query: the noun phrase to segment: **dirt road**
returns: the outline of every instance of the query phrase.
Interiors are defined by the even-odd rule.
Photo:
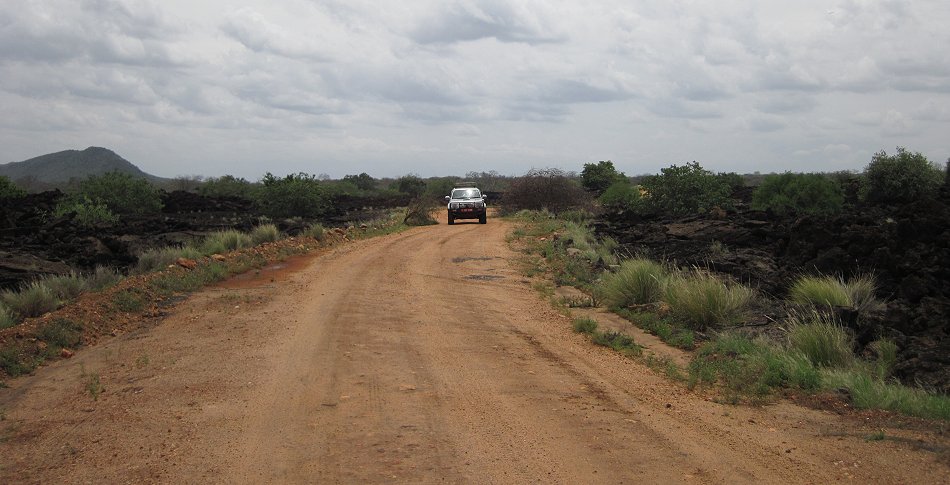
[[[0,389],[0,483],[430,483],[830,483],[948,483],[947,440],[936,430],[886,429],[884,441],[865,439],[879,430],[856,419],[782,403],[757,408],[717,404],[672,383],[640,363],[591,344],[570,330],[570,320],[552,309],[519,273],[504,238],[511,227],[497,218],[486,224],[440,225],[353,243],[279,269],[248,275],[190,297],[160,324],[115,338]]]

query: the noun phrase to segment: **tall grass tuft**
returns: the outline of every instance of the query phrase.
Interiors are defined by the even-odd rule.
[[[112,286],[119,282],[122,278],[122,275],[115,269],[104,266],[97,266],[92,274],[88,275],[87,280],[88,287],[93,290],[101,290]]]
[[[789,300],[802,305],[835,307],[840,306],[850,307],[852,302],[844,283],[840,278],[829,276],[802,276],[795,281],[789,291]]]
[[[250,238],[253,245],[258,245],[267,242],[274,242],[280,239],[280,232],[275,224],[264,224],[255,227],[250,234]]]
[[[8,328],[11,327],[17,323],[16,315],[4,304],[0,302],[0,329]]]
[[[218,253],[223,253],[251,246],[252,241],[250,236],[242,232],[235,230],[224,230],[215,232],[207,236],[200,246],[200,252],[207,255]]]
[[[741,323],[747,314],[749,306],[755,295],[754,290],[739,284],[730,284],[713,274],[697,269],[674,275],[667,284],[666,301],[670,306],[672,314],[690,328],[697,330],[703,330],[713,327],[731,326]]]
[[[54,292],[41,281],[35,281],[21,287],[19,291],[6,290],[0,293],[0,299],[6,306],[17,314],[22,318],[27,318],[36,317],[57,309],[61,303]]]
[[[665,287],[669,278],[669,271],[661,264],[645,258],[636,258],[623,261],[615,273],[605,274],[598,290],[604,302],[610,307],[621,308],[633,305],[655,303],[663,297]]]
[[[885,379],[890,376],[897,362],[897,356],[898,348],[896,343],[892,340],[884,338],[872,342],[869,346],[874,352],[876,356],[874,363],[875,370],[877,375],[880,379]]]
[[[920,389],[912,388],[874,378],[863,372],[852,370],[827,370],[823,372],[824,387],[831,389],[848,389],[853,405],[860,409],[883,409],[920,417],[934,419],[950,420],[950,397],[944,395],[930,394]]]
[[[76,298],[84,292],[88,287],[87,280],[78,274],[72,271],[63,275],[51,275],[43,277],[41,280],[60,300],[70,300]]]
[[[175,263],[179,258],[194,259],[200,258],[203,254],[198,250],[190,246],[186,246],[181,248],[172,246],[150,249],[145,251],[140,254],[135,270],[136,274],[142,274],[166,268],[166,267]]]
[[[877,285],[876,278],[870,274],[862,274],[852,278],[845,284],[845,288],[851,302],[851,306],[861,314],[876,310],[881,307],[881,301],[876,298]]]
[[[852,338],[842,326],[836,321],[835,317],[815,311],[792,316],[789,321],[788,338],[790,347],[804,355],[816,366],[842,368],[849,366],[854,362],[853,345]]]
[[[306,228],[302,233],[305,236],[313,237],[316,241],[322,241],[325,237],[326,231],[323,225],[318,223],[313,223]]]

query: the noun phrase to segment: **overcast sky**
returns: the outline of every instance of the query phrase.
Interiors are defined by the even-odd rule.
[[[377,177],[416,173],[423,176],[460,175],[472,170],[519,174],[537,166],[579,171],[584,163],[609,159],[629,175],[657,172],[660,168],[695,160],[712,170],[743,172],[861,170],[876,151],[901,145],[941,163],[950,157],[950,6],[947,0],[650,1],[496,0],[280,0],[5,0],[0,5],[0,164],[56,151],[97,146],[110,148],[148,172],[161,176],[233,174],[255,180],[268,171],[281,175],[299,171],[336,177],[365,171]]]

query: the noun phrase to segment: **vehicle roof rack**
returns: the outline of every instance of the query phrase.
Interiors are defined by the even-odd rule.
[[[474,188],[476,187],[476,183],[472,181],[459,181],[454,184],[453,188]]]

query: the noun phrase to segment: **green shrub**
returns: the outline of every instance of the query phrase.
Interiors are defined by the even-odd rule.
[[[640,355],[642,352],[642,348],[634,342],[633,338],[625,334],[618,332],[592,332],[592,342],[598,345],[608,347],[616,351],[631,355]]]
[[[641,207],[641,195],[637,186],[624,179],[613,184],[606,189],[598,199],[602,206],[607,210],[621,212],[633,212],[638,211]]]
[[[854,363],[853,344],[851,336],[832,316],[818,312],[810,312],[793,316],[789,321],[788,336],[789,346],[809,359],[815,366],[844,368]]]
[[[648,312],[637,312],[621,309],[617,313],[635,325],[656,336],[669,345],[687,350],[692,350],[695,346],[695,335],[693,331],[677,325],[672,321],[666,318],[661,317],[654,313]]]
[[[415,174],[408,174],[397,179],[391,184],[391,188],[401,193],[415,197],[422,195],[426,189],[426,183],[422,178]]]
[[[280,239],[280,232],[276,225],[272,224],[264,224],[255,227],[250,234],[250,238],[252,245],[258,245],[267,242],[274,242]]]
[[[913,416],[932,419],[950,420],[950,396],[931,394],[919,389],[911,388],[894,383],[889,383],[875,378],[863,372],[852,370],[828,370],[823,373],[823,386],[828,389],[848,389],[853,406],[859,409],[881,409],[893,411]]]
[[[135,177],[129,174],[120,172],[110,172],[99,176],[91,176],[79,184],[78,196],[89,200],[96,204],[105,204],[112,213],[123,215],[128,214],[138,215],[155,213],[161,210],[162,206],[160,192],[145,179]]]
[[[345,175],[342,180],[353,184],[358,190],[365,191],[370,191],[376,188],[377,182],[373,177],[364,172],[357,175]]]
[[[602,299],[608,306],[621,308],[633,305],[655,303],[663,297],[666,284],[669,278],[669,271],[661,264],[648,259],[640,258],[624,260],[615,272],[605,274],[599,286],[598,291]]]
[[[844,200],[841,188],[835,181],[822,174],[798,174],[787,172],[780,175],[767,175],[763,183],[753,192],[752,207],[759,210],[770,210],[778,214],[794,213],[807,214],[833,214],[841,211]]]
[[[217,197],[233,197],[253,200],[255,187],[249,182],[242,178],[237,178],[231,175],[226,175],[216,178],[212,177],[205,180],[198,189],[199,193],[206,196]]]
[[[26,192],[5,176],[0,176],[0,199],[15,198],[26,196]]]
[[[598,324],[595,320],[588,318],[578,318],[573,320],[573,331],[580,333],[592,334],[597,330]]]
[[[8,376],[15,377],[30,373],[36,367],[36,363],[28,359],[22,358],[18,349],[14,347],[7,347],[0,349],[0,367]]]
[[[704,169],[695,161],[682,166],[672,165],[661,170],[661,174],[647,177],[643,180],[642,184],[648,194],[645,201],[649,208],[657,212],[673,215],[688,215],[706,212],[715,207],[724,207],[729,205],[730,188],[725,180]]]
[[[17,319],[15,314],[4,303],[0,302],[0,329],[8,328],[11,327],[17,323]]]
[[[303,173],[293,174],[280,178],[268,173],[262,178],[262,185],[255,192],[255,202],[265,215],[274,218],[287,218],[296,216],[310,218],[320,217],[326,213],[331,204],[331,192],[328,187],[314,176]]]
[[[583,187],[596,195],[602,194],[611,186],[619,182],[627,181],[626,177],[622,172],[618,172],[611,161],[600,161],[597,163],[585,163],[581,175],[581,182]]]
[[[0,298],[6,306],[17,314],[21,318],[30,318],[39,316],[57,309],[60,303],[55,294],[50,288],[41,282],[35,281],[21,287],[18,291],[6,290],[0,293]]]
[[[688,327],[700,331],[715,327],[735,325],[741,323],[755,294],[753,290],[740,284],[731,284],[710,273],[697,269],[671,277],[667,286],[666,301],[670,307],[672,315],[681,321]]]
[[[73,271],[64,275],[52,275],[44,277],[41,280],[54,294],[60,301],[70,300],[76,298],[86,291],[88,287],[87,280]]]
[[[203,254],[207,255],[214,254],[222,254],[231,251],[252,246],[252,241],[251,237],[244,233],[236,230],[225,230],[215,232],[210,234],[203,240],[199,250]]]
[[[929,161],[925,156],[918,152],[910,152],[899,146],[895,155],[889,155],[883,150],[875,154],[865,170],[865,184],[862,188],[861,196],[870,203],[893,203],[908,202],[934,195],[942,182],[944,175],[941,169]]]
[[[37,336],[38,339],[48,344],[51,350],[57,350],[61,348],[75,348],[80,344],[81,338],[82,326],[70,320],[62,318],[57,318],[39,329]]]
[[[111,224],[118,221],[119,217],[113,213],[105,203],[94,201],[85,196],[71,196],[63,199],[58,203],[53,212],[54,216],[58,218],[63,217],[69,214],[73,214],[73,221],[77,224],[84,227],[91,227],[101,224]]]
[[[145,305],[145,299],[140,292],[132,289],[119,291],[113,295],[113,307],[120,311],[130,313],[136,313],[141,311]]]
[[[323,225],[318,223],[312,223],[301,233],[305,236],[312,237],[318,241],[322,241],[325,237],[326,231]]]

